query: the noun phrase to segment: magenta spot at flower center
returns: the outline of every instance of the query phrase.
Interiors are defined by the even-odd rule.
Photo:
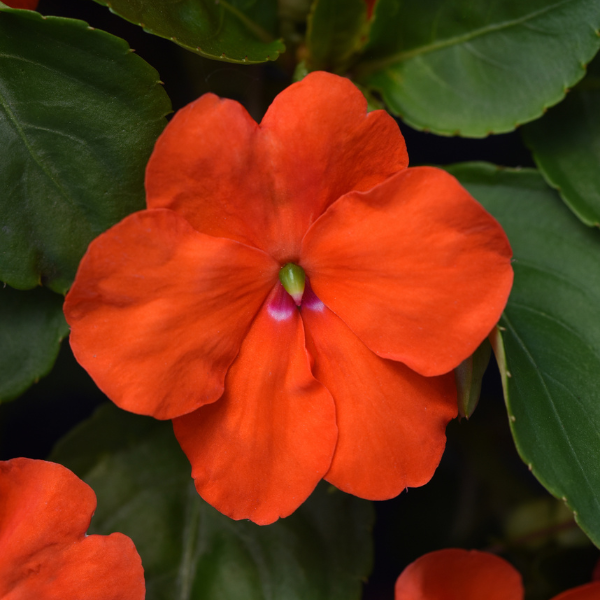
[[[283,321],[290,318],[298,308],[307,309],[320,312],[324,310],[325,306],[321,300],[316,295],[312,289],[307,278],[306,280],[304,292],[299,306],[297,307],[296,303],[291,294],[287,292],[281,281],[272,292],[267,302],[267,310],[270,316],[278,321]]]
[[[296,309],[296,306],[290,294],[286,291],[281,283],[279,283],[274,293],[272,293],[267,303],[267,311],[271,317],[278,321],[282,321],[291,317]]]
[[[318,298],[312,289],[308,280],[307,279],[302,302],[302,307],[306,308],[311,310],[320,312],[324,310],[325,306],[322,301]]]

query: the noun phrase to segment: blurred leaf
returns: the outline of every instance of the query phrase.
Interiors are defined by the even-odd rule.
[[[455,378],[457,386],[458,398],[458,408],[460,417],[469,418],[475,410],[479,401],[483,377],[488,365],[492,350],[490,343],[486,338],[482,343],[475,352],[475,353],[460,364],[455,370]]]
[[[19,289],[34,288],[42,281],[55,291],[66,292],[90,240],[131,212],[145,207],[143,182],[145,166],[157,137],[166,124],[165,115],[170,109],[170,102],[158,80],[157,72],[132,52],[124,41],[76,20],[42,16],[36,12],[0,9],[0,188],[0,279]]]
[[[508,543],[534,549],[543,547],[552,542],[559,546],[568,547],[575,547],[591,545],[589,540],[574,522],[572,513],[563,502],[550,497],[536,499],[520,505],[509,513],[505,523],[505,533]]]
[[[0,287],[0,403],[15,398],[23,392],[33,383],[50,371],[57,357],[61,340],[67,335],[69,330],[63,315],[62,307],[63,297],[42,288],[26,291],[15,290],[8,286]]]
[[[100,4],[109,7],[112,12],[141,27],[147,32],[173,41],[182,47],[209,58],[238,63],[258,63],[276,59],[285,49],[283,41],[274,39],[277,25],[277,0],[94,0]]]
[[[535,170],[503,170],[482,163],[457,165],[449,169],[461,182],[499,221],[506,231],[514,251],[515,282],[501,324],[504,329],[497,338],[495,349],[501,372],[512,433],[519,453],[541,483],[556,497],[563,498],[574,513],[577,522],[596,545],[600,545],[600,232],[587,228],[577,220]]]
[[[525,127],[523,131],[524,137],[534,156],[535,161],[548,182],[559,191],[562,198],[581,220],[588,225],[600,226],[600,56],[591,64],[586,77],[567,97],[561,104],[551,110],[541,119]]]
[[[376,5],[373,25],[363,64],[357,68],[356,79],[381,93],[390,110],[401,117],[411,126],[441,134],[479,137],[512,130],[518,125],[541,116],[545,108],[561,101],[567,89],[584,76],[585,66],[599,49],[600,5],[596,0],[524,0],[517,2],[500,2],[452,0],[379,0]]]
[[[306,42],[308,54],[307,61],[310,70],[327,70],[335,72],[342,72],[354,55],[361,50],[367,40],[370,23],[367,17],[367,3],[363,0],[314,0],[311,12],[308,16]]]
[[[323,483],[292,516],[263,528],[247,521],[234,521],[221,514],[200,499],[191,481],[189,464],[176,442],[170,424],[123,412],[112,405],[103,405],[90,420],[77,428],[57,445],[52,459],[65,465],[91,485],[98,497],[98,507],[89,533],[123,532],[132,538],[142,558],[146,576],[147,600],[171,600],[178,597],[199,600],[345,600],[361,598],[361,582],[370,572],[372,550],[371,533],[373,515],[371,503],[345,494]]]

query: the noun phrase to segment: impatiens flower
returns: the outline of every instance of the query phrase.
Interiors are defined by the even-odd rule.
[[[513,566],[503,559],[489,553],[456,549],[446,549],[424,555],[408,566],[396,581],[395,600],[524,600],[524,591],[521,576]],[[594,582],[559,594],[552,600],[600,600],[600,582]]]
[[[446,424],[458,414],[453,369],[473,352],[499,319],[512,284],[511,250],[501,227],[450,175],[436,168],[408,168],[407,150],[396,122],[383,110],[368,113],[363,95],[346,79],[327,73],[313,73],[278,95],[259,126],[238,103],[207,94],[177,113],[158,141],[146,171],[147,210],[131,215],[91,243],[65,304],[74,353],[102,390],[123,409],[174,421],[175,434],[192,464],[196,488],[202,497],[228,516],[267,524],[296,510],[323,477],[342,490],[368,499],[391,499],[408,486],[421,486],[431,478],[444,450]]]
[[[85,535],[97,503],[93,490],[70,471],[60,465],[39,460],[18,458],[0,463],[0,598],[6,600],[143,600],[145,593],[144,575],[141,560],[131,539],[119,533],[114,533],[109,536]]]
[[[39,0],[2,0],[4,4],[11,8],[24,9],[34,10],[37,8]]]

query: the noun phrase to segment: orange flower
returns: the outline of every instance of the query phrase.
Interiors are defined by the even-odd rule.
[[[258,126],[238,103],[207,94],[177,113],[158,141],[146,171],[147,210],[132,215],[92,242],[65,303],[74,353],[102,390],[123,409],[174,421],[175,434],[191,462],[197,490],[204,499],[229,516],[267,524],[296,510],[323,477],[342,490],[369,499],[393,498],[408,486],[421,486],[431,478],[444,450],[446,425],[457,413],[453,369],[473,352],[499,319],[511,286],[510,247],[500,226],[449,174],[435,168],[408,168],[405,143],[395,121],[384,110],[367,114],[364,96],[346,79],[325,73],[314,73],[279,94]]]
[[[96,499],[93,490],[70,471],[60,465],[39,460],[18,458],[0,464],[0,597],[5,600],[142,600],[145,596],[145,585],[141,560],[131,539],[119,533],[103,536],[85,534],[96,506]]]
[[[515,568],[503,559],[489,553],[456,549],[446,549],[424,555],[408,566],[396,581],[395,600],[523,600],[524,592],[521,577]],[[552,600],[600,600],[600,583],[596,582],[572,589],[558,595]]]

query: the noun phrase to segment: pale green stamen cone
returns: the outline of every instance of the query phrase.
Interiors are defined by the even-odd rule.
[[[284,288],[290,295],[293,299],[296,305],[300,306],[305,287],[305,271],[299,266],[292,263],[288,263],[279,271],[279,278]]]

